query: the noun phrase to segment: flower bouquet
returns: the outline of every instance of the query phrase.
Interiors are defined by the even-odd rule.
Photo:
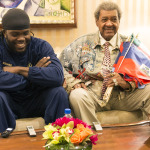
[[[45,146],[46,150],[55,150],[59,149],[70,150],[77,149],[88,150],[92,149],[92,144],[96,144],[96,142],[98,139],[98,135],[93,133],[92,129],[91,131],[91,126],[87,125],[86,123],[79,119],[63,117],[62,118],[56,119],[56,121],[50,124],[45,126],[45,130],[46,130],[43,134],[43,139],[47,139],[46,145]]]

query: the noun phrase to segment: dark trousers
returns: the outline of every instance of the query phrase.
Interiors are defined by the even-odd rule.
[[[69,107],[68,95],[67,94],[63,87],[57,87],[55,88],[49,88],[40,92],[37,93],[32,96],[32,98],[26,99],[23,101],[22,102],[14,101],[12,96],[11,98],[7,92],[4,92],[0,91],[0,132],[1,132],[5,131],[7,127],[15,129],[16,123],[16,119],[20,118],[39,117],[43,117],[45,121],[46,124],[54,122],[56,119],[64,116],[64,109]]]

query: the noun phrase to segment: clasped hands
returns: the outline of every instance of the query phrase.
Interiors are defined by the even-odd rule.
[[[108,78],[108,81],[106,85],[108,87],[119,86],[125,90],[128,90],[130,88],[130,84],[124,80],[122,76],[118,73],[115,72],[113,73],[108,74],[105,78]],[[78,88],[82,88],[87,89],[86,85],[83,83],[77,83],[79,84],[75,84],[73,88],[72,89],[72,90]]]

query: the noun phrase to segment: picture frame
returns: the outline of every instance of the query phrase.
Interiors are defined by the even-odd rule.
[[[36,28],[40,27],[41,28],[46,27],[44,28],[51,27],[76,27],[76,17],[75,4],[75,0],[18,0],[15,1],[19,3],[16,8],[24,9],[26,11],[30,18],[31,28]],[[3,10],[4,8],[0,6],[0,13],[2,8]],[[1,24],[1,19],[3,18],[0,18],[0,26]],[[11,8],[7,9],[8,10]],[[30,1],[30,3],[28,2]],[[31,3],[32,1],[32,5]],[[5,12],[6,14],[6,11]]]

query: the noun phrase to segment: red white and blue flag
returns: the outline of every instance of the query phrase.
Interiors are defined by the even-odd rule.
[[[143,43],[141,43],[136,37],[131,45],[131,42],[123,42],[120,47],[120,51],[118,56],[113,67],[113,71],[119,73],[123,74],[126,81],[135,81],[136,84],[138,88],[144,88],[145,84],[146,84],[150,83],[150,50],[149,50],[145,47]]]

